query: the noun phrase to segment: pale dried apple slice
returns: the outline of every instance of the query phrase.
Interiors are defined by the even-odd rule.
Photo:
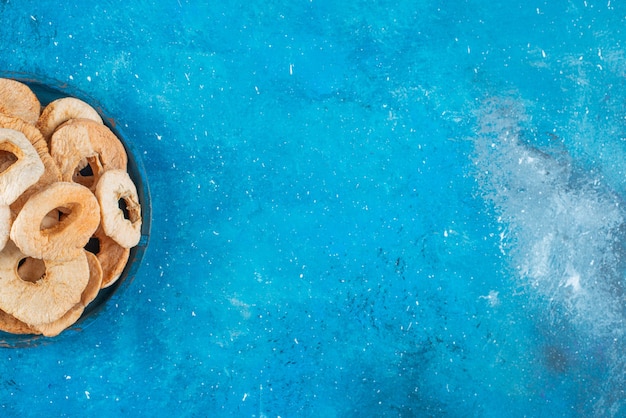
[[[37,121],[36,125],[48,143],[52,135],[57,128],[67,121],[73,119],[88,119],[103,125],[102,118],[94,108],[82,100],[72,97],[63,97],[55,100],[49,103],[43,110]]]
[[[43,174],[45,170],[44,165],[33,146],[21,132],[11,129],[0,128],[0,150],[6,155],[14,155],[15,161],[7,166],[5,170],[0,173],[0,205],[9,205],[15,201],[27,188],[36,183]]]
[[[100,205],[102,228],[105,234],[110,237],[123,247],[128,248],[134,247],[140,241],[142,220],[141,215],[141,208],[135,185],[127,172],[122,170],[109,170],[102,175],[96,187],[95,194]],[[125,211],[120,206],[120,201],[122,201]]]
[[[48,337],[56,336],[73,324],[80,318],[86,306],[94,300],[98,293],[101,287],[103,274],[100,264],[96,256],[86,251],[85,252],[89,266],[89,280],[85,288],[82,293],[80,302],[75,305],[59,319],[50,323],[32,327],[36,332]]]
[[[81,302],[82,293],[86,288],[90,278],[89,263],[84,251],[75,258],[67,261],[45,260],[45,273],[43,277],[35,282],[23,280],[18,273],[18,266],[21,260],[28,257],[10,240],[0,254],[0,309],[27,324],[34,327],[53,322],[59,319],[77,304]]]
[[[15,80],[6,78],[0,78],[0,112],[13,116],[19,117],[30,124],[35,124],[40,116],[41,109],[41,105],[37,97],[31,89],[25,84]]]

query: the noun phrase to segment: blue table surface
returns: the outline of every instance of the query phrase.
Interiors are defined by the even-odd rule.
[[[623,49],[626,8],[620,1],[409,1],[325,0],[213,2],[195,0],[70,2],[0,1],[0,70],[68,84],[97,100],[120,128],[143,163],[151,194],[152,224],[147,252],[132,281],[117,294],[87,327],[26,347],[0,350],[0,416],[179,416],[202,417],[624,416],[624,244],[626,144],[626,57]]]

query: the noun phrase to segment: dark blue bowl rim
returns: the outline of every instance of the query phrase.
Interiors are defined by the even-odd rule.
[[[143,163],[140,157],[138,145],[128,140],[121,127],[112,116],[107,113],[97,100],[68,84],[42,76],[24,73],[0,71],[0,77],[13,79],[28,85],[38,97],[43,107],[53,100],[63,97],[75,97],[88,103],[97,110],[106,125],[113,131],[123,144],[128,154],[128,171],[136,186],[142,209],[142,226],[140,243],[131,249],[129,259],[125,268],[120,277],[113,285],[101,290],[95,300],[88,305],[77,322],[59,335],[65,336],[69,333],[79,333],[92,324],[103,311],[105,307],[119,297],[127,289],[137,275],[148,245],[151,226],[151,202],[147,176]],[[12,334],[0,331],[0,348],[17,348],[28,347],[55,341],[58,337],[51,338],[38,335],[26,335]]]

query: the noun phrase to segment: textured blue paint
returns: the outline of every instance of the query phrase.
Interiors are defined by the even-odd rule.
[[[581,210],[584,216],[555,225],[555,231],[582,231],[586,225],[599,225],[597,231],[615,234],[615,247],[573,245],[562,253],[574,259],[610,253],[615,261],[600,272],[581,277],[582,284],[597,292],[583,301],[598,305],[597,311],[568,310],[566,288],[558,286],[552,299],[518,272],[516,265],[542,253],[528,250],[547,224],[515,213],[535,206],[508,189],[490,190],[488,178],[510,182],[525,180],[502,155],[519,155],[528,148],[541,155],[539,171],[565,156],[574,171],[574,179],[528,185],[530,197],[567,195],[580,184],[599,184],[596,205],[622,201],[626,151],[623,32],[626,9],[616,1],[407,1],[291,1],[207,2],[182,0],[121,2],[0,2],[0,69],[59,80],[97,99],[125,133],[143,161],[152,195],[152,230],[148,249],[135,278],[83,332],[65,334],[35,347],[0,350],[0,413],[4,416],[246,416],[255,417],[470,416],[624,416],[621,354],[626,338],[620,327],[624,235],[606,225],[604,211],[588,212],[574,201],[566,210]],[[491,108],[494,141],[500,141],[507,123],[519,130],[519,140],[499,154],[475,156],[485,139],[479,131]],[[594,326],[604,317],[612,320],[612,332]],[[555,277],[565,272],[558,264],[547,264]],[[508,99],[514,104],[512,113],[501,110]],[[484,106],[492,98],[502,105]],[[579,202],[596,196],[589,191]]]

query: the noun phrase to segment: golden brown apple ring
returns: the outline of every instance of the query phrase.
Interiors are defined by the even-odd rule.
[[[82,250],[99,225],[100,217],[98,202],[93,194],[85,187],[75,183],[59,182],[50,185],[39,191],[30,197],[16,217],[11,227],[10,237],[25,255],[45,260],[65,261],[75,258]],[[55,210],[59,211],[61,218],[59,223],[48,228],[42,228],[42,222],[47,215]]]
[[[6,156],[11,155],[15,157],[15,162],[11,163],[4,171],[0,173],[0,205],[9,205],[15,201],[26,189],[37,182],[44,172],[45,168],[34,147],[22,133],[18,131],[10,129],[0,128],[0,152]]]
[[[85,251],[89,265],[90,274],[90,278],[88,283],[81,296],[81,304],[85,307],[94,300],[97,296],[102,286],[103,272],[101,265],[97,257],[93,254],[87,251]]]
[[[41,113],[37,121],[36,125],[48,143],[55,130],[65,122],[71,119],[89,119],[100,124],[103,123],[102,118],[95,109],[83,101],[79,99],[71,97],[65,97],[53,101],[46,106]]]
[[[126,171],[120,170],[110,170],[104,172],[96,185],[95,194],[100,204],[101,222],[102,228],[105,234],[113,239],[121,246],[127,248],[133,247],[139,243],[141,236],[141,227],[142,221],[141,212],[141,208],[135,185]],[[124,201],[128,217],[125,216],[125,212],[120,208],[120,200]]]
[[[39,333],[39,332],[27,324],[17,319],[11,315],[1,310],[0,311],[0,330],[6,332],[16,334],[35,334]]]
[[[123,145],[114,133],[106,126],[88,119],[72,119],[60,126],[54,133],[50,141],[50,153],[60,170],[63,181],[73,181],[93,189],[104,171],[114,169],[127,170],[127,155]],[[88,165],[92,174],[83,176],[80,171]]]
[[[90,278],[89,263],[84,251],[80,252],[77,257],[71,260],[61,262],[54,260],[44,261],[46,270],[44,277],[33,283],[22,279],[17,271],[20,260],[28,257],[10,240],[0,254],[0,309],[21,321],[34,327],[51,323],[59,319],[77,304],[81,302],[82,293],[86,288]]]
[[[105,234],[100,226],[92,238],[98,241],[98,250],[95,254],[99,261],[103,271],[102,286],[100,287],[105,288],[115,283],[121,275],[128,261],[130,254],[130,249],[121,246],[114,240]]]
[[[41,106],[37,97],[31,89],[27,85],[12,79],[0,78],[0,112],[10,115],[18,117],[29,123],[34,125],[37,121],[40,115],[41,110]]]

